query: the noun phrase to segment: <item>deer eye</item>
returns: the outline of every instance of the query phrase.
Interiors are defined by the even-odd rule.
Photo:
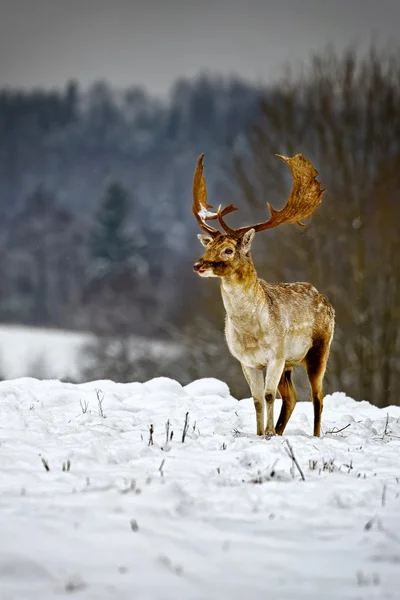
[[[225,254],[229,254],[229,255],[233,253],[233,250],[231,248],[227,248],[224,252]]]

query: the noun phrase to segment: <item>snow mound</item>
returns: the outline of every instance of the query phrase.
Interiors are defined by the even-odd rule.
[[[203,379],[196,380],[185,386],[185,391],[192,396],[198,396],[196,397],[207,396],[218,396],[222,398],[228,398],[230,395],[229,388],[226,383],[223,382],[214,378],[201,378]]]
[[[25,378],[0,383],[0,600],[45,600],[73,593],[83,599],[200,600],[241,600],[245,597],[276,600],[398,598],[400,576],[400,406],[380,409],[338,393],[325,397],[322,438],[312,438],[313,411],[311,403],[298,403],[283,438],[261,439],[256,436],[254,406],[250,399],[237,403],[225,383],[212,379],[198,380],[184,387],[169,378],[158,378],[144,383],[118,384],[105,380],[77,385]],[[298,466],[289,457],[287,440],[293,450]]]

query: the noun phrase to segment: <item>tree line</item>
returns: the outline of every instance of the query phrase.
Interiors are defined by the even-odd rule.
[[[179,81],[172,90],[168,101],[161,103],[136,86],[117,94],[105,83],[98,83],[84,93],[75,82],[69,83],[63,91],[0,91],[0,245],[3,249],[0,321],[90,329],[94,326],[92,306],[88,307],[96,293],[100,304],[100,272],[108,269],[107,278],[119,278],[122,286],[121,270],[125,265],[130,273],[123,292],[135,290],[128,319],[130,330],[150,335],[155,333],[155,326],[142,318],[142,311],[156,306],[161,318],[172,318],[175,312],[176,272],[186,260],[194,229],[189,210],[192,165],[201,149],[216,158],[227,144],[227,140],[243,133],[258,111],[257,91],[237,80],[202,77],[195,82]],[[216,174],[210,185],[219,181]]]

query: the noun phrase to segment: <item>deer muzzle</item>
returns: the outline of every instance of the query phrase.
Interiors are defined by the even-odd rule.
[[[201,260],[194,263],[193,268],[194,271],[198,273],[201,273],[207,270],[207,268],[204,264]]]

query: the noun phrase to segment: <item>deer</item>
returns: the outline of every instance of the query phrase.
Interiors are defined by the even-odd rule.
[[[219,277],[222,299],[226,314],[225,323],[225,339],[231,355],[239,361],[254,402],[257,435],[267,437],[283,434],[297,402],[297,394],[293,381],[293,368],[300,365],[305,368],[310,385],[314,417],[313,436],[320,436],[323,405],[323,383],[335,328],[335,310],[328,300],[308,282],[285,283],[269,283],[258,277],[250,252],[255,233],[291,223],[306,227],[302,220],[310,217],[321,203],[324,190],[316,179],[319,173],[301,153],[291,157],[276,155],[288,165],[292,178],[292,188],[285,206],[277,211],[267,202],[270,215],[268,221],[233,229],[223,219],[237,208],[231,204],[222,210],[221,204],[216,212],[207,200],[206,180],[204,176],[204,154],[200,154],[193,178],[193,200],[192,209],[202,233],[197,235],[205,250],[203,256],[193,264],[193,269],[201,277]],[[280,396],[283,404],[275,427],[274,423],[274,404],[277,392]],[[207,222],[218,221],[221,231]],[[267,418],[265,427],[265,407]]]

